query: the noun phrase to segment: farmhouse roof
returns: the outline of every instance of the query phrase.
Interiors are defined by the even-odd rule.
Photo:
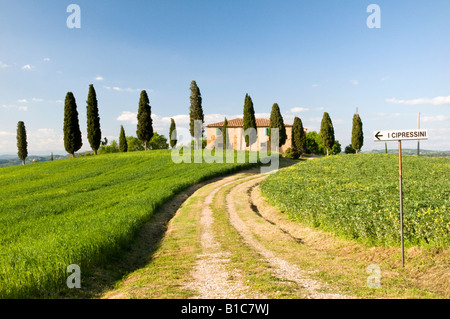
[[[237,119],[228,120],[227,124],[228,128],[239,127],[243,127],[243,119],[241,118],[235,118]],[[270,125],[270,120],[265,118],[257,118],[256,121],[256,126],[259,127],[269,127]],[[206,125],[207,129],[209,127],[223,127],[224,123],[224,121],[220,122]],[[285,124],[285,127],[292,127],[292,125],[290,124]]]

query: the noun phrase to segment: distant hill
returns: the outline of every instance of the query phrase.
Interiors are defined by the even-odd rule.
[[[0,155],[0,168],[3,167],[14,166],[23,164],[22,163],[22,161],[16,156],[18,155]],[[36,162],[42,162],[49,161],[51,160],[51,156],[41,156],[29,155],[26,160],[26,164],[32,164]],[[53,155],[53,159],[55,160],[64,159],[68,157],[69,156],[61,155]]]
[[[436,157],[450,157],[450,151],[443,151],[423,150],[421,148],[420,153],[421,156]],[[403,149],[402,147],[402,154],[407,155],[417,155],[417,149]],[[371,151],[367,151],[361,153],[385,153],[385,150],[373,150]],[[398,149],[388,149],[388,153],[391,154],[398,154]]]

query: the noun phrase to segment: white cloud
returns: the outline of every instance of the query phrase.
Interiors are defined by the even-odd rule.
[[[421,119],[421,121],[426,122],[436,122],[449,121],[450,119],[450,117],[442,115],[439,115],[435,116],[426,116]]]
[[[350,83],[356,86],[357,85],[359,84],[359,81],[357,80],[351,80]]]
[[[32,98],[32,101],[35,102],[43,102],[44,100],[40,98]]]
[[[11,105],[7,105],[3,104],[2,107],[2,108],[7,109],[16,109],[20,111],[27,111],[28,109],[28,107],[26,106],[21,106]]]
[[[449,105],[450,103],[450,95],[445,97],[441,96],[433,98],[422,98],[407,100],[403,100],[394,98],[386,99],[386,102],[395,104],[410,105]]]
[[[8,67],[8,65],[3,63],[4,62],[0,61],[0,68],[4,68]]]
[[[29,147],[36,150],[43,151],[49,151],[59,149],[63,149],[64,142],[63,135],[64,134],[58,133],[53,129],[51,128],[41,128],[36,131],[27,134],[28,141]]]
[[[16,134],[12,132],[2,131],[0,131],[0,136],[4,137],[5,136],[15,136]]]
[[[289,111],[293,113],[298,113],[305,112],[309,111],[309,108],[297,107],[293,108]]]
[[[105,79],[101,76],[99,76],[95,77],[96,82],[97,81],[101,81]]]
[[[123,88],[115,86],[116,87],[104,86],[103,87],[108,90],[113,90],[119,92],[126,92],[133,93],[142,91],[141,89]],[[146,92],[148,93],[152,91],[150,90]]]
[[[316,88],[320,86],[319,84],[314,84],[310,87],[315,88]]]
[[[255,113],[255,118],[270,118],[270,113]]]
[[[19,103],[28,103],[27,99],[20,99],[16,101]]]
[[[127,122],[131,124],[137,124],[137,113],[127,111],[123,111],[116,120],[123,122]]]
[[[27,64],[28,65],[24,65],[22,68],[22,70],[31,70],[33,67],[31,65]]]
[[[50,58],[46,57],[48,58],[44,58],[43,61],[48,62],[50,62]]]
[[[182,115],[174,115],[176,116],[162,118],[162,120],[166,122],[168,124],[170,124],[170,118],[173,118],[176,124],[183,125],[187,125],[190,123],[190,119],[189,115],[185,114],[180,114]],[[205,122],[208,117],[209,116],[205,116]]]

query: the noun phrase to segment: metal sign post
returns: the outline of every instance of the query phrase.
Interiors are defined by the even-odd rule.
[[[382,131],[374,131],[373,134],[375,142],[386,141],[398,141],[399,157],[399,183],[400,205],[400,224],[401,246],[401,255],[402,267],[404,267],[405,258],[404,257],[404,243],[403,220],[403,201],[402,178],[402,140],[428,140],[428,134],[427,130],[419,130],[404,130]]]
[[[400,203],[400,217],[401,247],[401,253],[402,267],[404,267],[404,245],[403,224],[403,201],[402,180],[402,145],[401,140],[398,141],[399,153],[399,183]]]

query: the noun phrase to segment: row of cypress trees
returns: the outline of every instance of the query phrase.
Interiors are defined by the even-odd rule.
[[[320,135],[322,142],[325,147],[327,152],[327,156],[329,156],[330,151],[335,143],[335,136],[334,129],[331,118],[327,112],[324,112],[323,117],[321,122]],[[306,153],[306,136],[302,122],[300,118],[296,117],[294,119],[292,134],[293,149],[301,154]],[[287,136],[282,115],[278,104],[274,102],[270,116],[270,128],[279,128],[279,148],[286,143]],[[362,147],[364,138],[363,135],[362,121],[357,111],[353,118],[351,144],[357,154]],[[249,128],[254,128],[256,133],[256,124],[255,113],[252,100],[250,96],[246,94],[244,103],[243,126],[244,131]],[[257,138],[253,132],[253,135],[245,136],[245,139],[247,147],[255,142]],[[223,130],[223,132],[226,132],[226,118],[225,120]],[[224,134],[224,145],[226,137]]]
[[[65,99],[64,122],[64,145],[67,152],[72,155],[82,147],[82,137],[79,125],[76,101],[72,92],[68,92]],[[98,109],[98,103],[94,86],[90,83],[87,101],[87,124],[88,140],[93,151],[97,154],[101,141],[100,119]],[[143,89],[140,96],[138,113],[137,136],[144,144],[145,151],[153,135],[153,131],[150,102],[147,93]],[[192,81],[190,88],[191,92],[190,101],[190,133],[193,138],[195,134],[194,120],[199,120],[204,124],[204,117],[201,93],[196,81]],[[244,100],[243,129],[254,128],[254,132],[249,136],[244,136],[247,147],[256,141],[256,121],[254,107],[251,97],[247,93]],[[321,123],[320,136],[328,154],[335,141],[333,125],[329,114],[325,112]],[[279,147],[285,144],[287,137],[283,119],[278,104],[274,103],[272,107],[270,118],[270,128],[279,128]],[[306,135],[300,118],[295,117],[293,127],[293,148],[302,154],[306,152]],[[352,137],[352,146],[358,153],[363,144],[362,122],[357,111],[353,118]],[[24,165],[27,155],[27,146],[25,124],[19,121],[17,133],[18,154]],[[176,135],[176,126],[174,121],[171,117],[169,137],[172,149],[177,144]],[[124,129],[122,125],[119,140],[119,151],[126,151],[127,145]],[[227,132],[227,121],[225,117],[223,132]],[[226,134],[223,134],[223,145],[226,145]],[[202,130],[200,136],[203,136],[204,130],[202,125]]]
[[[66,94],[64,114],[64,145],[66,150],[73,158],[75,153],[82,147],[82,136],[79,124],[76,100],[72,92]],[[100,119],[98,109],[98,103],[94,86],[90,83],[87,104],[87,134],[88,140],[92,149],[96,155],[101,143],[101,138]],[[146,91],[142,89],[140,97],[137,117],[138,121],[136,134],[138,139],[142,141],[146,151],[149,142],[153,136],[153,131],[150,102]],[[120,138],[123,142],[119,145],[119,149],[126,149],[126,139]],[[123,125],[121,128],[121,135],[125,135]]]
[[[66,150],[73,158],[75,153],[82,147],[82,135],[79,124],[76,100],[72,92],[68,92],[65,99],[64,120],[64,124],[63,128],[64,134],[64,145]],[[87,116],[87,137],[92,149],[96,155],[101,143],[101,138],[100,119],[98,109],[98,103],[95,90],[92,84],[90,84],[88,93],[86,114]]]

